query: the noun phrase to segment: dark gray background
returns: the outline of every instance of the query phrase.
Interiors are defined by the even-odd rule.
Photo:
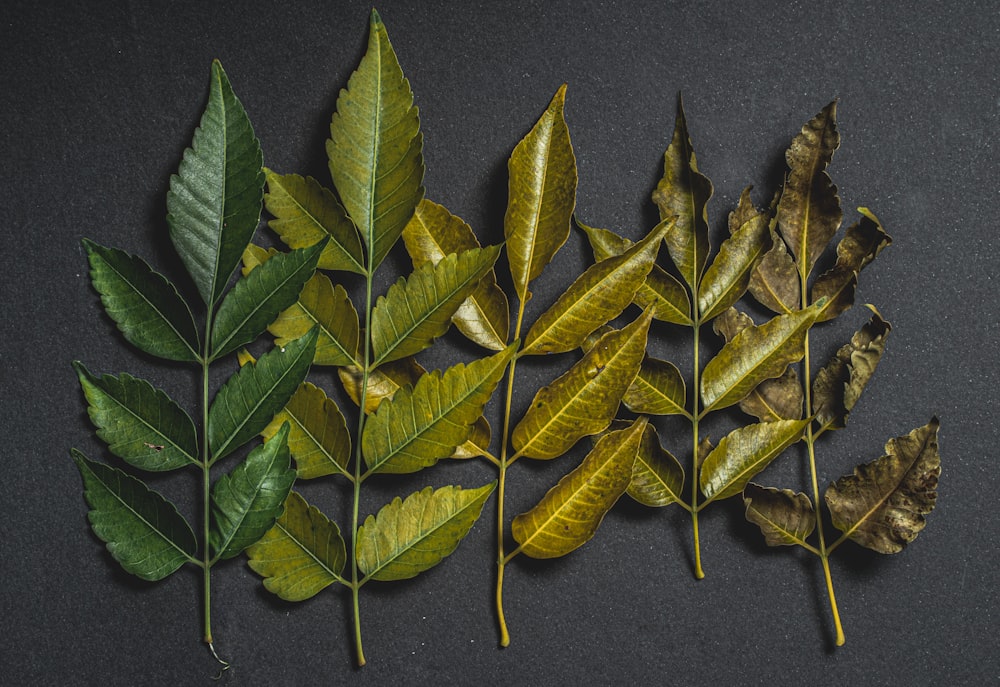
[[[681,90],[701,168],[716,184],[710,214],[716,244],[741,189],[752,182],[757,203],[765,205],[781,175],[783,150],[804,121],[836,97],[843,143],[831,169],[851,222],[859,205],[872,207],[896,241],[863,276],[858,302],[875,302],[894,326],[886,356],[846,430],[821,440],[819,457],[824,483],[879,455],[885,440],[940,416],[943,469],[938,507],[917,542],[899,556],[883,557],[844,545],[833,566],[848,645],[834,651],[820,568],[806,553],[767,550],[733,501],[705,512],[702,529],[706,580],[690,577],[690,525],[679,509],[649,512],[622,501],[587,546],[557,562],[514,561],[505,584],[512,646],[499,651],[492,610],[494,504],[453,557],[415,581],[365,587],[362,602],[369,667],[353,672],[347,597],[332,588],[306,604],[285,604],[270,597],[240,559],[218,567],[214,575],[214,628],[219,651],[233,663],[228,684],[444,683],[459,684],[983,684],[999,679],[994,416],[998,399],[996,227],[1000,17],[990,1],[950,3],[671,2],[419,3],[384,1],[379,8],[417,98],[425,141],[427,195],[469,221],[485,243],[501,241],[508,155],[562,82],[569,82],[567,114],[580,170],[579,219],[638,238],[656,219],[648,196],[657,179]],[[363,3],[37,2],[8,7],[0,20],[3,73],[0,121],[6,238],[0,353],[3,510],[2,681],[8,684],[207,684],[216,667],[200,643],[200,580],[192,568],[151,586],[122,573],[89,530],[70,445],[100,457],[69,362],[81,358],[96,372],[128,371],[150,379],[194,409],[195,376],[133,353],[115,332],[88,283],[81,236],[138,253],[174,277],[179,273],[165,233],[165,189],[204,106],[211,58],[221,58],[261,140],[267,166],[327,178],[323,145],[335,99],[365,49],[369,7]],[[480,462],[448,465],[374,487],[361,512],[428,483],[484,484],[494,472]],[[516,464],[509,481],[509,513],[526,509],[583,455],[580,446],[568,457],[542,465]],[[578,232],[536,287],[529,313],[541,312],[591,258]],[[520,367],[516,410],[569,363],[571,356]],[[814,336],[816,357],[822,361],[866,319],[860,308]],[[194,474],[150,479],[196,521]],[[688,369],[690,346],[683,330],[662,326],[651,348]],[[760,479],[777,485],[805,488],[802,455],[791,452]],[[307,485],[308,496],[343,521],[344,499],[334,482]],[[664,443],[688,463],[686,426],[661,420]],[[445,364],[476,352],[451,335],[426,364]],[[716,439],[740,417],[734,412],[708,426]],[[385,283],[408,263],[396,255],[381,275]],[[334,389],[330,373],[318,372],[316,382]]]

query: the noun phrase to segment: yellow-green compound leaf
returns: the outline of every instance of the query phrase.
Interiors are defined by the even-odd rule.
[[[452,455],[471,435],[473,427],[516,351],[518,345],[512,344],[501,353],[465,365],[460,363],[443,372],[436,371],[423,375],[413,387],[403,387],[389,400],[384,400],[365,424],[362,440],[362,453],[370,472],[391,473],[408,473],[418,471]]]
[[[435,264],[449,254],[481,247],[469,225],[440,205],[425,199],[419,203],[413,216],[403,231],[404,242],[415,268],[429,261]],[[470,295],[459,307],[452,319],[459,331],[473,342],[492,350],[501,350],[505,348],[509,329],[509,307],[506,295],[496,282],[495,273],[491,269]]]
[[[801,308],[801,290],[797,268],[782,239],[776,232],[771,231],[772,247],[764,256],[754,271],[747,288],[760,303],[776,313],[785,314],[797,311]]]
[[[644,282],[635,293],[634,302],[644,309],[653,306],[653,319],[691,326],[692,325],[690,300],[684,286],[675,278],[654,263]],[[595,261],[601,261],[620,255],[633,245],[631,241],[608,230],[586,226],[577,220],[577,224],[585,231],[594,254]],[[663,221],[669,224],[673,219]]]
[[[194,562],[197,551],[197,543],[193,532],[188,524],[171,503],[140,481],[119,470],[88,459],[74,448],[71,453],[83,479],[85,497],[90,507],[88,518],[96,535],[107,544],[107,549],[126,571],[145,580],[153,581],[165,578],[186,562]]]
[[[765,487],[750,482],[744,489],[743,497],[746,508],[746,519],[759,527],[768,546],[807,545],[806,540],[816,527],[816,515],[811,500],[803,493],[796,493],[790,490]]]
[[[516,293],[523,304],[529,297],[528,284],[538,276],[568,238],[571,219],[576,200],[577,175],[576,162],[563,112],[566,86],[562,85],[557,92],[545,112],[531,130],[514,149],[508,163],[509,179],[509,196],[504,225],[508,259]]]
[[[166,471],[197,463],[199,454],[196,429],[188,414],[164,393],[147,382],[124,373],[117,377],[110,375],[94,376],[77,360],[73,365],[88,403],[88,413],[97,430],[97,434],[108,446],[112,453],[141,469],[153,471]]]
[[[561,353],[579,347],[590,333],[616,317],[632,302],[635,292],[644,282],[656,258],[663,235],[670,227],[670,223],[661,223],[642,240],[618,256],[603,260],[591,266],[571,284],[552,306],[538,318],[527,334],[522,355]]]
[[[662,507],[682,500],[681,494],[684,483],[684,470],[674,456],[662,448],[655,429],[652,425],[647,424],[633,467],[631,478],[627,490],[628,495],[641,504],[651,507]]]
[[[285,511],[274,525],[258,542],[247,549],[250,568],[264,578],[263,583],[267,590],[287,601],[300,601],[310,598],[334,582],[347,583],[341,576],[347,560],[346,547],[338,526],[324,515],[314,506],[310,506],[299,493],[292,491],[285,502]]]
[[[766,467],[769,463],[788,447],[798,441],[810,420],[789,420],[754,424],[735,430],[721,440],[705,459],[700,471],[700,487],[707,501],[723,499],[739,494],[753,477]]]
[[[284,502],[295,480],[295,471],[291,469],[287,442],[289,426],[287,422],[270,440],[252,450],[244,461],[218,480],[211,491],[211,528],[209,534],[209,548],[215,560],[232,558],[260,539],[272,527],[282,511]]]
[[[311,246],[328,237],[329,241],[319,257],[318,268],[328,270],[341,270],[362,274],[366,273],[361,242],[356,228],[347,215],[346,211],[331,191],[323,187],[315,179],[294,174],[280,175],[265,168],[268,192],[264,196],[265,207],[276,218],[269,221],[268,226],[274,230],[285,244],[294,249]]]
[[[635,379],[623,395],[622,401],[629,410],[637,414],[656,415],[686,415],[686,389],[684,380],[679,371],[672,363],[647,356],[643,360]]]
[[[761,382],[748,396],[740,401],[739,405],[741,410],[763,422],[792,419],[801,419],[804,400],[804,393],[802,385],[794,368],[789,366],[781,376]]]
[[[386,295],[379,298],[372,314],[372,340],[373,367],[418,353],[447,331],[452,317],[460,305],[473,291],[481,280],[492,268],[500,252],[500,246],[487,246],[449,255],[436,264],[426,263],[417,269],[407,278],[402,278],[390,287]]]
[[[936,500],[936,491],[941,469],[937,435],[939,426],[938,418],[933,418],[927,425],[917,428],[905,436],[889,440],[885,447],[886,455],[869,463],[858,466],[852,475],[841,477],[826,490],[825,498],[833,523],[846,537],[865,547],[881,553],[897,553],[913,540],[926,525],[925,516],[933,510]]]
[[[270,440],[287,421],[290,426],[288,445],[291,456],[295,462],[298,479],[311,479],[332,474],[350,475],[347,470],[351,449],[351,437],[344,417],[334,401],[326,396],[323,390],[308,382],[303,382],[286,405],[260,434]]]
[[[171,360],[184,361],[200,360],[198,336],[190,309],[172,284],[141,259],[116,249],[104,247],[85,239],[82,243],[88,256],[92,284],[100,295],[105,310],[127,341],[146,353]]]
[[[336,188],[351,218],[360,231],[370,257],[367,270],[373,273],[396,242],[424,193],[423,180],[422,135],[419,130],[419,119],[409,82],[405,79],[378,12],[372,10],[369,39],[365,55],[339,96],[330,127],[331,137],[326,144],[330,171]]]
[[[177,173],[171,177],[167,200],[167,219],[171,240],[205,303],[211,306],[218,301],[259,224],[264,182],[261,149],[244,108],[233,92],[229,81],[219,62],[213,61],[208,102],[190,147],[185,151]]]
[[[408,579],[431,568],[452,553],[477,520],[486,501],[496,487],[496,482],[474,489],[463,489],[457,486],[447,486],[434,490],[430,486],[403,499],[397,498],[380,510],[377,516],[369,515],[358,531],[357,562],[360,569],[369,579],[385,581]]]
[[[799,361],[804,355],[804,341],[806,333],[818,315],[818,305],[796,313],[778,316],[758,327],[752,326],[742,330],[706,365],[702,378],[701,389],[704,412],[724,408],[739,402],[764,380],[780,376],[790,364]]]
[[[873,375],[883,353],[891,326],[872,308],[874,313],[870,321],[854,334],[850,342],[841,347],[830,361],[816,376],[813,383],[813,394],[812,399],[817,421],[828,429],[840,429],[845,426],[849,415],[867,384]]]
[[[863,215],[859,222],[848,228],[844,237],[837,246],[837,262],[833,267],[818,278],[812,287],[811,296],[814,301],[827,297],[827,304],[818,321],[824,321],[832,319],[853,306],[858,273],[875,259],[883,248],[891,244],[892,240],[885,232],[876,216],[866,208],[858,208]]]
[[[790,168],[777,209],[778,227],[793,254],[801,280],[806,278],[838,229],[842,220],[842,213],[836,189],[826,169],[841,141],[836,126],[836,101],[833,101],[803,126],[786,153],[786,160]]]
[[[512,432],[512,443],[519,456],[541,459],[551,459],[562,455],[582,437],[599,433],[609,426],[620,404],[622,396],[635,378],[643,358],[651,314],[649,310],[622,330],[609,332],[569,370],[536,394],[524,416]]]
[[[673,138],[664,155],[664,173],[652,195],[652,199],[659,209],[660,219],[677,218],[673,227],[666,235],[666,242],[671,258],[689,287],[695,292],[706,264],[710,248],[708,235],[707,204],[713,192],[711,181],[698,171],[696,158],[687,129],[682,100],[679,100]]]
[[[367,388],[365,395],[365,413],[369,414],[375,411],[383,400],[392,398],[399,389],[407,385],[413,386],[426,371],[413,357],[407,357],[382,365],[377,369],[369,372]],[[338,375],[347,393],[356,405],[360,405],[362,381],[364,376],[362,370],[356,367],[338,368]]]
[[[632,477],[633,467],[647,423],[646,418],[640,418],[628,428],[610,432],[603,436],[580,465],[561,479],[533,509],[515,517],[512,522],[512,535],[519,546],[518,551],[534,558],[553,558],[565,555],[580,547],[592,538],[605,515],[626,490]]]

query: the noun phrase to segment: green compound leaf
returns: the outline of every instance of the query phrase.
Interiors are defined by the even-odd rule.
[[[260,539],[273,525],[282,512],[283,504],[295,480],[295,471],[291,469],[287,443],[289,426],[286,422],[273,438],[252,450],[244,461],[217,481],[211,492],[211,528],[209,534],[210,550],[214,560],[232,558]]]
[[[341,575],[347,560],[346,546],[338,527],[314,506],[310,506],[299,493],[292,491],[285,502],[285,511],[271,529],[257,542],[247,549],[250,568],[263,577],[263,584],[268,591],[287,601],[300,601],[310,598],[334,582],[347,583]]]
[[[349,475],[347,468],[351,449],[351,437],[344,417],[334,401],[327,397],[323,390],[308,382],[303,382],[287,404],[261,433],[269,441],[287,421],[290,426],[288,445],[291,457],[295,461],[298,479],[311,479],[332,474]]]
[[[869,463],[858,466],[852,475],[841,477],[826,490],[825,498],[834,526],[848,538],[865,547],[881,553],[897,553],[913,540],[926,525],[925,515],[933,511],[937,495],[936,491],[941,469],[938,442],[939,419],[933,418],[928,424],[913,430],[908,435],[889,440],[885,447],[886,455]]]
[[[473,428],[518,347],[513,344],[496,355],[470,363],[453,366],[443,373],[436,371],[421,376],[413,387],[405,386],[389,400],[385,400],[367,420],[362,439],[362,451],[368,469],[374,473],[408,473],[418,471],[452,455],[472,434]]]
[[[519,546],[518,551],[534,558],[553,558],[563,556],[577,549],[592,538],[605,515],[626,490],[633,474],[633,467],[647,423],[646,418],[640,418],[628,428],[609,432],[601,438],[581,464],[561,479],[533,509],[515,517],[512,522],[512,535]]]
[[[700,489],[708,501],[728,498],[742,492],[748,482],[782,452],[800,439],[810,419],[760,423],[738,428],[722,439],[705,459],[700,471]]]
[[[236,282],[233,288],[223,299],[215,318],[212,334],[212,358],[219,358],[253,341],[262,334],[281,312],[295,303],[304,285],[314,272],[320,253],[326,244],[324,240],[312,247],[277,254]]]
[[[663,507],[675,502],[683,502],[682,493],[684,482],[684,470],[674,456],[662,448],[655,429],[651,424],[647,424],[635,460],[630,481],[627,488],[627,494],[641,504],[651,507]]]
[[[212,463],[216,462],[260,433],[287,403],[306,376],[314,354],[317,332],[313,331],[283,347],[276,347],[266,353],[254,364],[248,364],[238,370],[218,392],[209,409],[207,432]]]
[[[371,258],[366,268],[373,273],[397,240],[424,194],[423,180],[422,135],[419,130],[419,118],[409,83],[404,77],[379,14],[373,10],[371,15],[369,41],[365,55],[338,98],[336,111],[331,120],[329,140],[326,145],[331,176],[350,217],[359,230]]]
[[[707,204],[713,193],[712,182],[698,171],[696,158],[687,129],[682,100],[679,100],[673,138],[664,155],[664,173],[652,195],[652,199],[659,209],[661,221],[675,216],[673,228],[667,233],[666,242],[672,260],[691,289],[695,292],[706,264],[710,248],[708,235]]]
[[[765,487],[750,482],[745,486],[743,493],[747,520],[759,526],[768,546],[783,546],[792,545],[807,546],[806,540],[816,527],[816,515],[811,500],[803,493],[796,493],[790,490]]]
[[[346,211],[331,191],[321,186],[315,179],[294,174],[280,175],[265,168],[268,192],[264,196],[265,207],[276,218],[269,221],[268,226],[275,231],[285,244],[294,249],[310,247],[329,237],[318,262],[318,269],[347,271],[366,275],[362,246],[357,230],[347,215]]]
[[[83,478],[85,497],[90,507],[88,518],[96,535],[107,544],[107,549],[126,571],[145,580],[154,581],[165,578],[187,562],[194,562],[197,546],[194,533],[174,505],[140,481],[119,470],[88,459],[79,451],[72,449],[71,454]]]
[[[582,437],[599,433],[608,427],[617,412],[622,396],[635,378],[643,358],[652,313],[647,309],[645,313],[620,331],[612,331],[602,336],[591,350],[563,375],[538,391],[525,414],[512,432],[512,443],[518,455],[538,459],[551,459],[562,455]]]
[[[655,260],[664,234],[670,227],[670,223],[661,223],[642,240],[618,256],[601,261],[591,266],[562,293],[553,305],[539,317],[529,331],[521,355],[532,355],[567,352],[580,346],[592,332],[620,314],[632,301],[636,291],[644,282]]]
[[[516,293],[522,304],[530,298],[529,283],[537,277],[568,238],[571,220],[576,200],[577,175],[576,162],[564,114],[566,87],[564,83],[556,93],[546,110],[531,130],[516,146],[508,162],[509,184],[508,204],[504,220],[504,230],[508,259]]]
[[[168,222],[171,240],[206,304],[212,306],[218,301],[259,224],[264,182],[261,150],[245,111],[234,93],[220,63],[216,60],[212,66],[211,86],[207,105],[190,147],[185,152],[177,174],[171,177],[167,198]]]
[[[85,238],[82,243],[87,253],[91,269],[90,276],[93,285],[100,295],[105,310],[127,341],[146,353],[169,360],[196,361],[200,359],[198,334],[190,310],[173,285],[141,259],[117,249],[103,247]]]
[[[360,569],[368,578],[383,581],[408,579],[435,566],[445,557],[452,553],[477,520],[485,503],[496,487],[496,482],[478,488],[465,490],[457,486],[447,486],[434,490],[430,486],[403,499],[397,498],[380,510],[377,516],[369,515],[358,531],[357,562]]]
[[[418,205],[412,218],[403,231],[404,244],[416,268],[430,261],[435,264],[449,254],[481,247],[469,225],[440,205],[424,199]],[[505,292],[497,285],[494,271],[490,270],[470,295],[459,307],[452,319],[459,331],[470,340],[486,348],[499,351],[505,349],[509,330],[509,305]]]
[[[499,245],[449,255],[436,264],[426,263],[417,269],[407,278],[401,278],[390,287],[386,295],[379,298],[372,313],[372,339],[373,367],[414,354],[426,348],[449,328],[452,317],[462,303],[474,290],[480,281],[492,268],[499,255]]]
[[[77,360],[73,364],[88,403],[88,413],[97,430],[97,434],[108,446],[112,453],[138,468],[151,471],[166,471],[197,463],[199,454],[196,429],[190,417],[162,391],[145,381],[123,373],[118,378],[107,374],[96,378]]]

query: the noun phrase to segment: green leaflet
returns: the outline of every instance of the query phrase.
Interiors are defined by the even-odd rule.
[[[632,476],[633,466],[647,423],[642,417],[626,429],[609,432],[600,439],[580,466],[561,479],[532,510],[513,518],[512,533],[519,546],[517,551],[534,558],[552,558],[565,555],[580,547],[592,538],[604,516],[628,487]]]
[[[323,390],[308,382],[303,382],[285,406],[261,433],[266,439],[272,439],[286,422],[290,425],[288,440],[289,451],[296,465],[298,479],[311,479],[333,474],[349,475],[347,469],[351,448],[351,438],[344,417],[334,401],[328,398]]]
[[[88,403],[88,413],[100,437],[113,453],[138,468],[153,471],[166,471],[197,463],[199,454],[196,430],[191,418],[162,391],[145,381],[124,373],[117,377],[109,375],[95,377],[79,361],[73,363]]]
[[[406,473],[418,471],[454,454],[457,448],[470,438],[473,428],[517,348],[516,342],[496,355],[464,365],[459,363],[442,374],[438,372],[422,375],[413,387],[405,386],[389,400],[384,401],[366,423],[362,440],[362,451],[369,471],[387,473]]]
[[[331,191],[321,186],[315,179],[294,174],[280,175],[265,168],[268,192],[264,196],[265,208],[275,217],[267,224],[292,249],[311,247],[326,238],[330,239],[319,257],[318,268],[326,270],[343,270],[365,275],[366,271],[360,238],[346,211]]]
[[[383,581],[408,579],[435,566],[445,557],[452,553],[478,518],[483,506],[496,486],[495,482],[476,489],[447,486],[435,490],[429,487],[410,495],[404,500],[397,498],[380,510],[377,516],[369,515],[358,531],[357,559],[359,568],[368,578]]]
[[[161,275],[155,272],[141,259],[116,249],[103,247],[85,238],[82,243],[87,252],[91,270],[91,282],[100,295],[106,312],[117,325],[119,330],[127,340],[142,351],[158,357],[181,361],[197,361],[199,342],[191,312],[172,284]]]
[[[566,86],[562,85],[554,96],[546,110],[528,134],[516,146],[508,162],[509,181],[508,204],[504,220],[504,231],[510,268],[515,290],[521,303],[529,299],[528,283],[537,278],[569,236],[570,224],[576,200],[577,171],[575,158],[563,112]]]
[[[427,371],[412,357],[406,357],[381,365],[377,369],[369,371],[365,393],[365,413],[369,414],[375,411],[384,399],[391,398],[401,388],[408,385],[412,386]],[[355,367],[338,368],[338,374],[345,390],[357,406],[361,404],[363,371]]]
[[[171,240],[206,304],[213,305],[219,300],[258,224],[263,194],[264,177],[261,150],[245,111],[233,91],[219,61],[212,64],[212,77],[208,103],[191,145],[185,152],[177,174],[171,177],[167,198],[168,222]]]
[[[274,437],[254,449],[231,473],[220,478],[212,489],[211,498],[212,517],[209,538],[210,548],[214,559],[232,558],[257,541],[270,529],[282,511],[283,504],[295,480],[295,472],[291,469],[287,443],[289,426],[286,422]]]
[[[646,356],[643,360],[635,378],[623,396],[622,402],[631,412],[650,415],[687,415],[685,382],[678,369],[669,362]]]
[[[254,364],[247,365],[237,371],[218,392],[209,409],[207,431],[212,464],[244,444],[263,430],[286,404],[305,377],[313,357],[317,335],[316,330],[311,332],[283,347],[275,347],[264,355]]]
[[[651,507],[662,507],[682,500],[681,492],[684,484],[684,471],[675,457],[662,448],[655,429],[652,425],[647,424],[633,464],[632,474],[627,489],[627,494],[641,504]]]
[[[400,278],[377,303],[372,313],[371,337],[372,341],[373,367],[414,354],[424,349],[447,330],[455,312],[493,265],[499,255],[500,246],[489,246],[482,249],[474,249],[447,256],[436,264],[427,263],[415,269],[409,278]]]
[[[71,454],[83,478],[85,497],[91,509],[88,518],[96,535],[107,543],[107,549],[125,570],[145,580],[153,581],[165,578],[186,562],[193,561],[197,550],[197,544],[191,528],[170,502],[138,480],[121,471],[87,459],[81,452],[73,449]]]
[[[346,583],[341,575],[347,560],[346,547],[338,526],[324,515],[314,506],[310,506],[299,493],[292,491],[285,503],[285,510],[272,529],[259,541],[247,549],[250,567],[264,578],[264,587],[286,601],[300,601],[310,598],[334,582]]]
[[[372,10],[368,46],[364,57],[337,100],[337,110],[331,119],[330,136],[326,146],[331,174],[336,188],[368,251],[368,272],[374,272],[399,237],[424,193],[423,180],[422,135],[419,130],[419,117],[408,82],[404,77],[384,26],[377,12]]]

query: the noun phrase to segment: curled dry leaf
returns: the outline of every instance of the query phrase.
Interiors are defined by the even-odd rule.
[[[816,527],[816,515],[809,497],[802,493],[796,493],[788,489],[779,489],[757,485],[751,482],[744,489],[743,494],[747,520],[759,526],[768,546],[807,545],[806,540]]]

